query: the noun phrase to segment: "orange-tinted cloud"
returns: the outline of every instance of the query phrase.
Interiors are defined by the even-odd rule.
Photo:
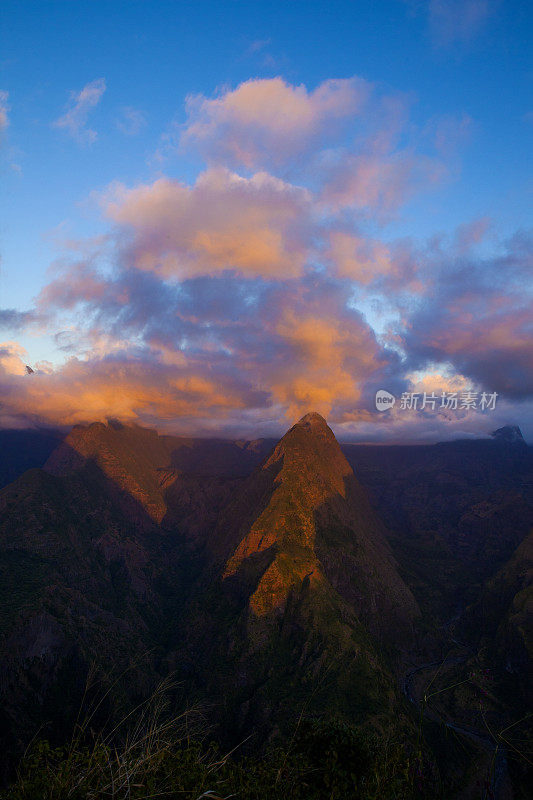
[[[234,270],[247,277],[297,276],[302,273],[309,249],[303,222],[309,203],[308,192],[265,173],[257,173],[250,178],[244,178],[224,168],[213,168],[201,174],[192,188],[164,177],[151,184],[130,189],[117,185],[103,197],[105,212],[130,237],[123,256],[138,269],[154,272],[166,278],[185,278],[198,274],[216,274],[226,270]]]
[[[354,235],[340,231],[332,231],[330,235],[330,245],[329,256],[340,277],[350,278],[359,283],[366,285],[382,276],[395,276],[398,271],[398,266],[395,262],[389,247],[381,242],[364,237]]]
[[[337,163],[331,166],[322,193],[322,201],[334,210],[348,208],[387,215],[394,212],[417,192],[426,191],[443,179],[447,171],[441,162],[433,158],[408,152],[396,152],[389,155],[380,153],[356,155],[346,154],[338,159]]]
[[[276,332],[284,342],[285,359],[269,376],[272,394],[282,407],[286,408],[286,414],[290,419],[298,417],[310,409],[314,409],[327,416],[331,414],[333,408],[347,407],[355,411],[361,397],[361,387],[380,366],[380,349],[367,326],[355,315],[345,314],[338,319],[328,315],[326,308],[322,313],[316,308],[313,313],[299,309],[295,311],[290,306],[285,308],[276,325]]]
[[[73,287],[77,286],[76,323],[59,341],[70,353],[86,352],[85,358],[71,358],[51,374],[23,375],[22,351],[9,351],[10,374],[4,369],[2,412],[5,418],[65,424],[109,417],[195,431],[209,423],[224,429],[227,417],[263,416],[274,413],[277,419],[294,417],[312,407],[336,416],[343,408],[355,413],[366,380],[388,366],[389,360],[361,315],[347,307],[345,287],[320,279],[287,279],[275,282],[238,280],[233,275],[188,280],[172,287],[150,273],[127,272],[112,280],[89,270],[85,279],[78,264],[73,277],[65,276],[66,291],[62,295],[60,279],[44,293],[50,307],[65,313],[72,309]]]
[[[25,348],[18,343],[13,341],[0,342],[0,367],[6,375],[23,375],[27,374],[25,357],[27,357],[27,352]]]
[[[188,121],[182,136],[182,144],[195,146],[213,161],[242,165],[250,169],[270,163],[281,163],[299,156],[319,137],[333,135],[339,122],[353,116],[359,112],[369,93],[369,85],[361,79],[354,78],[325,81],[311,92],[304,85],[292,86],[278,77],[271,79],[253,79],[240,84],[236,89],[223,92],[219,97],[209,99],[201,95],[189,96],[187,100]]]
[[[10,343],[9,353],[2,355],[5,346],[0,347],[0,378],[2,382],[2,401],[0,405],[0,425],[13,427],[31,423],[65,425],[116,418],[126,422],[155,422],[163,428],[170,425],[183,430],[187,425],[187,418],[193,418],[198,425],[202,417],[220,420],[229,412],[245,408],[253,403],[260,404],[260,396],[231,377],[192,363],[179,367],[123,356],[84,360],[72,358],[61,368],[51,373],[41,372],[26,374],[25,366],[20,357],[25,351],[14,343]]]
[[[97,197],[111,229],[87,243],[72,242],[30,311],[0,310],[0,325],[13,331],[44,329],[67,360],[53,369],[48,364],[27,376],[24,351],[12,340],[0,349],[0,414],[4,424],[44,423],[63,424],[115,417],[175,430],[256,433],[265,418],[278,428],[312,408],[325,414],[334,423],[406,430],[417,421],[376,414],[374,393],[382,387],[398,395],[423,371],[465,381],[521,398],[533,395],[532,333],[527,308],[530,243],[518,236],[498,253],[496,239],[488,239],[489,222],[481,219],[460,227],[452,238],[436,237],[425,246],[380,237],[380,224],[412,196],[448,174],[441,157],[409,141],[409,100],[399,96],[378,98],[362,80],[328,81],[312,91],[277,80],[248,82],[213,99],[191,98],[184,140],[199,146],[211,165],[190,185],[167,176],[132,188],[116,184]],[[83,135],[87,110],[100,100],[103,85],[73,101],[72,132],[80,121]],[[447,150],[444,139],[432,128],[420,131],[420,146]],[[259,171],[243,175],[229,168],[237,163]],[[444,430],[445,420],[428,427],[424,430]]]

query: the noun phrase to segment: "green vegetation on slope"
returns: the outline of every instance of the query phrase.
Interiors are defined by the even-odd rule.
[[[304,721],[298,727],[291,741],[283,747],[271,747],[263,758],[238,758],[222,754],[216,747],[188,737],[183,723],[178,731],[171,725],[148,719],[117,746],[101,738],[84,745],[77,739],[69,746],[53,749],[45,739],[35,743],[22,764],[17,780],[0,796],[0,800],[94,800],[99,797],[117,800],[144,800],[161,797],[191,800],[233,798],[241,800],[340,800],[355,798],[362,800],[406,800],[438,797],[431,780],[424,777],[420,758],[413,754],[409,757],[400,746],[366,738],[352,726],[334,721]]]

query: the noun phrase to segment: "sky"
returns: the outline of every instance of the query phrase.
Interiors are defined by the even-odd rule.
[[[378,442],[430,441],[487,435],[502,424],[518,424],[533,442],[532,257],[533,14],[529,3],[500,0],[400,0],[376,2],[185,2],[3,1],[0,7],[0,427],[64,426],[112,418],[169,432],[251,437],[275,435],[308,411],[320,411],[343,440]],[[384,389],[396,399],[383,410],[376,408],[376,393]]]

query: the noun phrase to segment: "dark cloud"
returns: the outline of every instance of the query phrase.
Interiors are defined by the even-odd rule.
[[[30,326],[40,321],[41,317],[33,311],[28,311],[22,312],[15,309],[0,309],[0,328],[8,329],[17,332],[21,331]]]
[[[533,396],[533,309],[532,305],[533,249],[531,236],[521,231],[504,244],[501,253],[492,257],[458,256],[440,251],[432,258],[426,274],[425,293],[416,311],[412,314],[403,340],[410,367],[420,369],[432,362],[447,362],[458,372],[471,378],[488,391],[497,391],[513,399]]]

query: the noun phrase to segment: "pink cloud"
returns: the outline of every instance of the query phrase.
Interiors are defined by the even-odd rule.
[[[389,247],[378,241],[338,231],[332,231],[330,235],[330,241],[329,258],[341,277],[350,278],[364,285],[368,284],[382,276],[394,276],[398,271],[398,266],[395,262]]]
[[[271,79],[253,79],[240,84],[236,89],[223,92],[219,97],[209,99],[201,95],[189,96],[187,100],[188,120],[181,140],[183,145],[194,145],[211,160],[243,165],[250,169],[270,163],[281,163],[298,156],[320,137],[329,137],[336,132],[339,123],[359,113],[369,93],[369,84],[358,78],[331,80],[325,81],[312,91],[308,91],[304,85],[293,86],[279,77]]]
[[[6,91],[0,90],[0,134],[4,132],[7,128],[9,124],[9,104],[8,106],[9,93]]]
[[[64,114],[52,123],[54,127],[65,130],[70,136],[83,144],[91,144],[97,139],[98,133],[86,126],[89,114],[99,103],[106,89],[106,80],[102,78],[88,83],[78,92],[70,92],[70,103]]]
[[[407,152],[397,152],[390,155],[374,154],[355,155],[351,154],[344,154],[328,170],[329,174],[326,179],[321,198],[326,205],[335,210],[349,208],[362,211],[377,212],[381,215],[388,215],[395,211],[409,199],[417,191],[426,190],[441,181],[447,172],[442,163],[430,157]]]
[[[128,236],[124,257],[138,269],[154,272],[166,278],[185,278],[200,274],[216,274],[230,269],[249,277],[297,276],[302,273],[309,249],[304,221],[309,203],[308,191],[283,182],[266,173],[257,173],[250,178],[244,178],[223,168],[213,168],[200,175],[192,188],[164,177],[151,184],[131,189],[116,185],[102,199],[105,212]]]
[[[459,226],[456,232],[455,241],[456,246],[459,252],[465,253],[483,241],[491,227],[491,220],[487,217],[483,217]]]
[[[462,114],[461,116],[441,115],[432,118],[425,127],[425,132],[429,137],[433,139],[436,151],[442,156],[447,157],[455,155],[461,146],[468,142],[474,129],[474,120],[467,114]]]

